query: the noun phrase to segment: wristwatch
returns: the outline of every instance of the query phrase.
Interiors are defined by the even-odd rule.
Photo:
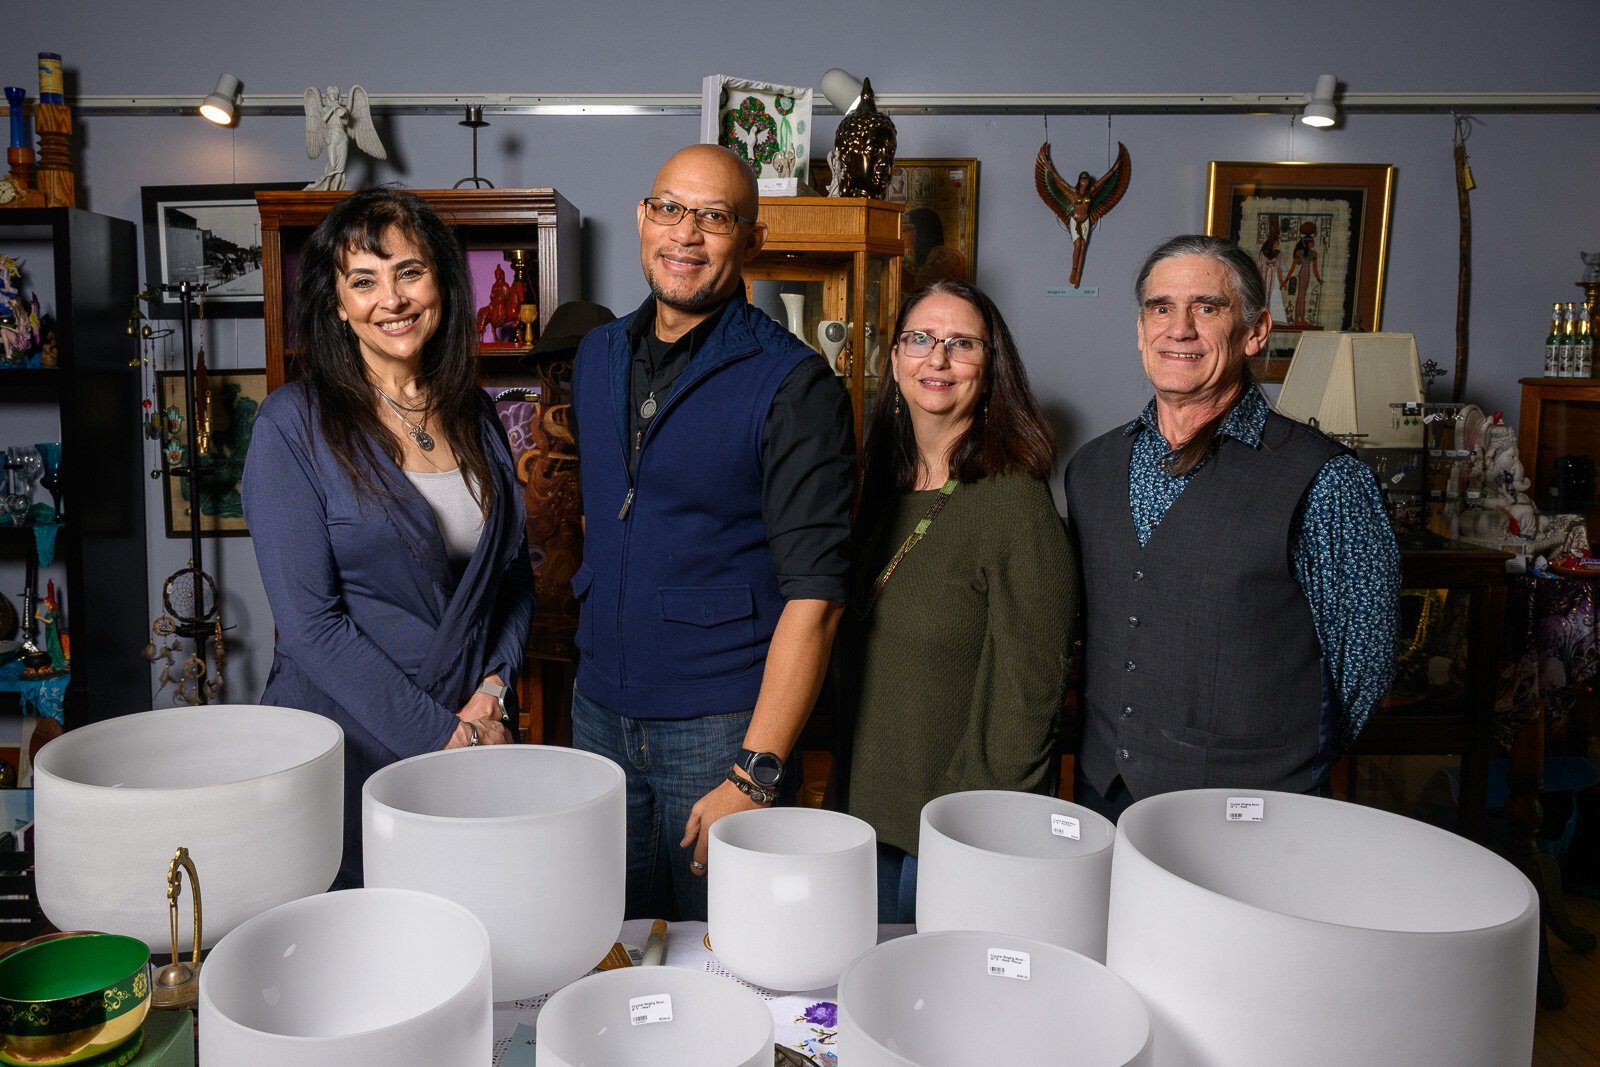
[[[772,752],[759,752],[742,748],[734,764],[746,774],[753,783],[763,790],[775,794],[784,774],[784,761]]]
[[[505,695],[508,691],[508,686],[486,680],[479,685],[476,691],[490,696],[496,701],[500,708],[500,721],[504,724],[510,724],[510,714],[505,701]]]

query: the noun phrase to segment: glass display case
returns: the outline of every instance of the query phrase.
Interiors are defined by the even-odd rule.
[[[858,450],[862,446],[867,412],[877,396],[891,346],[889,335],[901,300],[901,259],[904,248],[900,227],[903,204],[862,198],[794,197],[762,197],[760,212],[769,229],[763,252],[744,266],[747,296],[821,354],[843,380],[851,396]]]

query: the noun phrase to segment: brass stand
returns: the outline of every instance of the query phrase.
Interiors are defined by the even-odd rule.
[[[165,1010],[191,1009],[197,1004],[202,938],[202,904],[197,872],[186,847],[180,846],[169,864],[167,883],[171,945],[171,962],[157,973],[152,992],[152,1007]],[[187,871],[193,896],[193,941],[191,962],[185,963],[180,959],[178,902],[181,892],[183,871]]]

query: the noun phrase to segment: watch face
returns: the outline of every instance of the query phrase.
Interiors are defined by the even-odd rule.
[[[774,753],[754,752],[744,751],[743,767],[752,780],[759,786],[769,789],[776,787],[783,775],[783,763]]]

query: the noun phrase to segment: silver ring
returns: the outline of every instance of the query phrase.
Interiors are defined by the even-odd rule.
[[[691,860],[690,863],[691,868],[704,873],[707,869],[707,865],[696,860]]]

